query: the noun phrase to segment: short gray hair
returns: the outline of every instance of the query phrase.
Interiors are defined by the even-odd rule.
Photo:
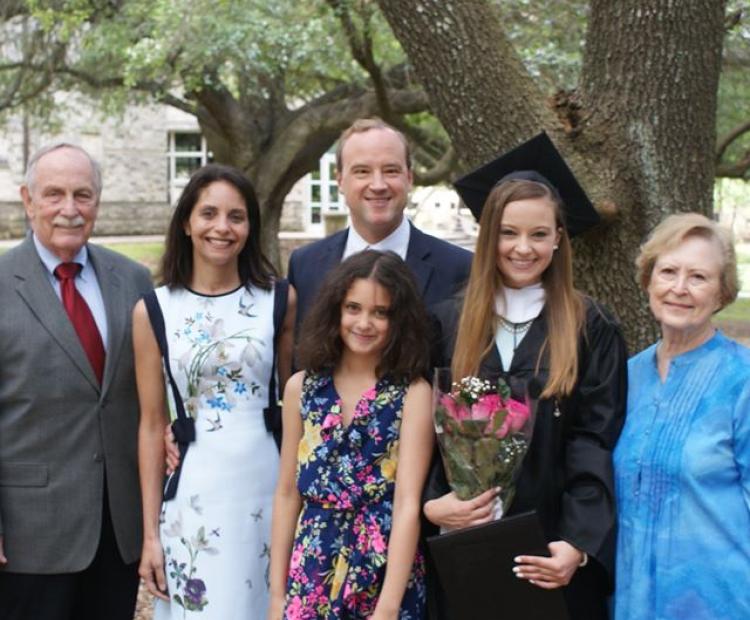
[[[657,225],[641,248],[635,262],[637,269],[637,278],[643,290],[648,290],[655,265],[660,255],[673,250],[690,237],[699,237],[715,243],[722,266],[720,277],[720,310],[730,304],[737,298],[740,286],[732,231],[699,213],[687,212],[669,216]]]
[[[35,152],[28,161],[25,176],[25,184],[31,192],[35,182],[36,167],[39,160],[45,155],[51,152],[64,148],[69,148],[79,151],[87,157],[91,165],[92,175],[92,180],[97,198],[97,201],[100,198],[103,186],[101,168],[97,161],[84,149],[80,146],[65,142],[59,142],[47,145]]]

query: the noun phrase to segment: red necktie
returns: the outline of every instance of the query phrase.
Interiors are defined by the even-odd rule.
[[[62,263],[55,268],[54,274],[61,282],[61,296],[63,305],[69,317],[100,384],[102,380],[105,362],[105,352],[101,336],[89,307],[85,300],[76,288],[74,280],[81,268],[81,264],[69,262]]]

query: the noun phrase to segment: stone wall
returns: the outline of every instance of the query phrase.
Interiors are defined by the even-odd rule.
[[[78,95],[59,93],[59,131],[32,127],[19,115],[10,115],[0,129],[0,240],[22,236],[26,229],[25,216],[18,190],[23,181],[25,167],[24,150],[31,154],[43,145],[61,141],[82,145],[102,166],[104,185],[96,231],[100,235],[164,234],[172,212],[169,202],[168,139],[170,131],[199,131],[196,119],[171,107],[155,105],[130,106],[121,117],[103,117],[94,104]],[[290,192],[280,223],[281,230],[303,232],[306,228],[306,183],[303,178]]]
[[[26,228],[26,222],[25,213],[20,200],[15,202],[0,201],[0,239],[8,239],[21,237],[25,234]]]

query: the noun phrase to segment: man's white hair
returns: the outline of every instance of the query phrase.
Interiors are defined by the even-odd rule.
[[[25,175],[25,184],[31,193],[36,180],[36,167],[38,162],[44,155],[62,148],[69,148],[79,151],[87,157],[91,165],[92,175],[92,180],[98,201],[101,195],[102,189],[102,179],[101,168],[97,161],[84,149],[80,146],[65,142],[57,142],[43,147],[36,151],[28,161],[27,168]]]

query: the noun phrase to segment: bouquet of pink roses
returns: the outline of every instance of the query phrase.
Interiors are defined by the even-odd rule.
[[[533,426],[533,416],[529,405],[510,398],[510,389],[502,379],[495,383],[475,377],[466,377],[455,383],[451,382],[448,369],[436,369],[434,388],[434,420],[439,445],[449,484],[460,500],[470,499],[493,487],[500,487],[499,503],[494,515],[499,518],[508,508],[514,496],[516,476],[530,443]]]

